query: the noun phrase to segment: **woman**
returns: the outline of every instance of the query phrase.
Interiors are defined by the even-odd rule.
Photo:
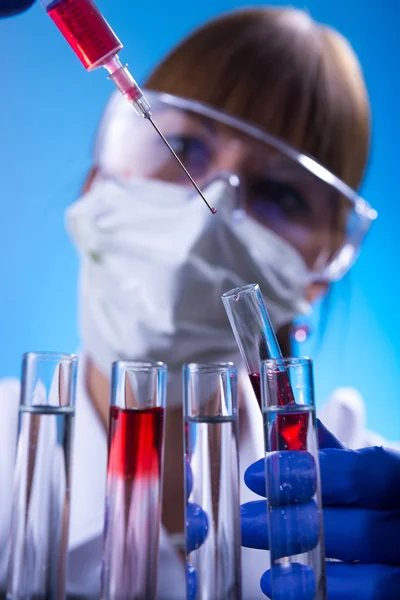
[[[358,201],[358,212],[354,210],[355,195],[347,186],[358,188],[366,165],[369,143],[369,111],[367,95],[357,60],[345,40],[336,33],[314,23],[306,13],[290,10],[255,8],[231,13],[208,23],[184,40],[151,74],[146,85],[157,123],[218,212],[214,217],[196,197],[148,123],[140,121],[120,95],[113,96],[102,121],[96,143],[93,169],[88,178],[83,197],[67,213],[67,226],[82,254],[80,313],[83,354],[78,393],[73,472],[68,592],[73,596],[98,598],[104,499],[110,361],[120,358],[152,358],[169,363],[169,380],[159,598],[185,598],[184,566],[177,550],[183,529],[182,422],[179,369],[184,361],[241,360],[220,300],[221,293],[241,283],[259,282],[285,354],[290,354],[288,329],[295,315],[310,310],[310,303],[347,271],[375,214],[365,202]],[[241,472],[263,455],[260,413],[246,378],[241,382]],[[265,555],[248,548],[243,551],[244,599],[264,598],[258,582],[266,564]],[[11,468],[1,470],[1,490],[11,487]],[[17,390],[13,382],[7,382],[7,394],[17,402]],[[257,497],[243,485],[242,503]],[[1,548],[6,546],[6,525],[0,524]],[[353,239],[346,230],[351,222],[356,230]],[[15,440],[7,436],[7,453]],[[10,509],[5,498],[4,522]],[[317,163],[296,152],[315,157]],[[267,136],[279,136],[281,143]]]

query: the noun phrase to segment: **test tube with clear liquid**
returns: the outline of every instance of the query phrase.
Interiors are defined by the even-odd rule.
[[[14,478],[10,549],[7,591],[7,600],[63,600],[65,596],[70,500],[71,461],[75,404],[77,358],[73,355],[46,353],[29,353],[23,356],[21,395],[19,411],[19,429]]]
[[[201,364],[192,363],[183,366],[184,390],[184,457],[186,469],[185,490],[186,527],[190,527],[190,506],[197,505],[205,512],[208,525],[205,540],[195,548],[186,547],[188,599],[193,600],[240,600],[242,596],[241,577],[241,546],[239,480],[237,392],[237,371],[232,363]]]

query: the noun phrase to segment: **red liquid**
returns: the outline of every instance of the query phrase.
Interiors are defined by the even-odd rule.
[[[308,425],[309,413],[302,414],[282,415],[277,416],[279,432],[284,445],[279,444],[280,449],[295,450],[306,450],[307,446],[306,440]],[[283,370],[278,376],[278,388],[276,392],[280,406],[293,406],[295,401],[288,374]],[[259,374],[250,374],[249,376],[254,392],[261,408],[261,383]]]
[[[129,598],[133,600],[156,598],[159,530],[161,514],[161,487],[164,408],[142,409],[121,409],[113,406],[110,410],[110,420],[106,512],[103,554],[102,585],[102,598]]]
[[[61,32],[85,67],[90,70],[103,64],[105,60],[116,54],[123,46],[95,5],[91,0],[56,0],[46,11]]]
[[[164,409],[160,407],[145,409],[121,409],[117,407],[110,407],[110,438],[108,476],[118,476],[131,481],[136,477],[151,476],[159,477],[161,470],[161,458],[164,417]]]

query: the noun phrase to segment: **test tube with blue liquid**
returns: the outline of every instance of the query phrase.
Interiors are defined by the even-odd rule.
[[[23,356],[21,392],[19,411],[19,427],[14,479],[7,595],[7,600],[64,600],[65,594],[70,503],[71,460],[75,406],[77,359],[74,355],[50,353],[29,353]]]

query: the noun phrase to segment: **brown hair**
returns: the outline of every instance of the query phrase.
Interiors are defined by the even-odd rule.
[[[367,92],[358,61],[348,42],[334,30],[316,23],[306,13],[298,10],[261,7],[230,12],[203,25],[180,43],[155,69],[146,82],[147,88],[201,101],[251,122],[286,141],[300,151],[312,156],[353,188],[357,188],[361,181],[368,157],[370,132],[370,116]]]

